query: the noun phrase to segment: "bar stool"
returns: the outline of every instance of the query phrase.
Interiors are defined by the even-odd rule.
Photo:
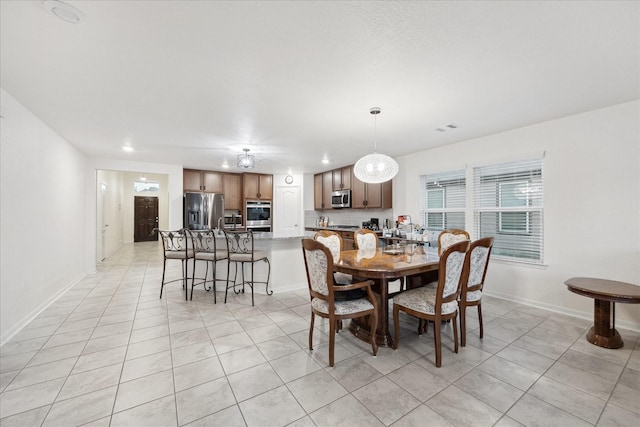
[[[207,291],[213,289],[214,297],[214,303],[216,303],[216,281],[225,281],[228,279],[217,279],[216,274],[216,268],[217,262],[228,258],[227,252],[223,250],[218,250],[216,240],[216,231],[209,229],[207,230],[187,230],[191,237],[193,252],[194,250],[194,263],[192,279],[191,300],[193,296],[193,289],[195,285],[195,273],[196,269],[195,266],[197,261],[204,261],[206,267],[204,276],[198,284],[202,283]],[[212,267],[212,287],[206,288],[209,265],[210,263]]]
[[[252,307],[254,304],[254,283],[264,283],[267,295],[273,295],[273,290],[269,291],[270,265],[267,251],[254,250],[254,236],[252,230],[244,231],[224,231],[227,247],[228,258],[227,283],[225,291],[225,302],[226,304],[228,294],[231,263],[235,263],[235,269],[233,286],[234,294],[245,293],[245,284],[249,285],[251,289]],[[255,263],[260,261],[267,263],[268,267],[268,272],[266,281],[254,281],[254,267]],[[242,271],[242,290],[236,290],[236,284],[238,265],[239,264]],[[244,264],[249,263],[251,267],[251,273],[250,280],[245,279]]]
[[[163,289],[165,284],[182,280],[185,291],[185,299],[187,299],[188,286],[187,285],[187,264],[189,260],[194,258],[194,252],[192,248],[189,248],[189,237],[186,230],[182,229],[170,231],[155,229],[161,237],[163,245],[163,270],[161,286],[160,298],[162,298]],[[166,265],[168,260],[177,260],[181,261],[182,271],[182,278],[172,280],[165,282]]]

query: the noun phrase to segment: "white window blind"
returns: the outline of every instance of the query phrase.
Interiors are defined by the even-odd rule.
[[[466,184],[465,171],[463,170],[452,171],[423,175],[420,178],[421,191],[420,192],[420,207],[426,229],[432,231],[438,231],[450,228],[465,229]]]
[[[475,236],[480,237],[495,237],[491,256],[515,260],[541,264],[543,260],[543,159],[534,159],[477,167],[473,169],[474,181],[474,216]]]

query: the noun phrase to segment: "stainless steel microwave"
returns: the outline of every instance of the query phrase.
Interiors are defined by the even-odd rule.
[[[351,208],[351,190],[341,190],[332,192],[331,199],[331,208]]]

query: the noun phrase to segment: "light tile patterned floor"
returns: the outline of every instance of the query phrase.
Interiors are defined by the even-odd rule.
[[[609,350],[590,345],[584,337],[590,322],[484,296],[485,338],[479,340],[475,309],[469,309],[467,347],[453,354],[450,325],[444,325],[443,367],[435,368],[432,334],[417,336],[415,320],[404,316],[399,350],[384,348],[373,358],[370,347],[343,330],[337,339],[335,368],[328,367],[328,342],[326,322],[316,320],[315,351],[307,351],[309,306],[307,290],[256,296],[256,306],[251,308],[249,295],[232,296],[226,305],[221,292],[214,306],[212,294],[196,288],[193,301],[185,301],[179,282],[170,285],[162,299],[158,298],[162,268],[161,247],[155,243],[138,243],[127,245],[100,266],[98,274],[85,278],[0,349],[0,426],[285,426],[492,426],[530,426],[635,425],[640,415],[640,345],[638,333],[621,330],[625,344],[623,349]],[[173,278],[181,274],[178,262],[169,268]]]

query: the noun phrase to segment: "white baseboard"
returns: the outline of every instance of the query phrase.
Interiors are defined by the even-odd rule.
[[[557,313],[592,321],[593,321],[593,312],[588,312],[566,308],[567,307],[542,303],[524,298],[514,297],[510,295],[500,293],[485,291],[484,293],[488,296],[522,304],[550,311]],[[615,326],[618,328],[630,330],[636,332],[640,332],[640,324],[622,320],[616,319]]]
[[[77,284],[82,279],[88,275],[86,274],[81,274],[62,289],[53,295],[21,320],[13,326],[0,337],[0,347],[2,346],[18,333],[29,323],[58,299]]]

